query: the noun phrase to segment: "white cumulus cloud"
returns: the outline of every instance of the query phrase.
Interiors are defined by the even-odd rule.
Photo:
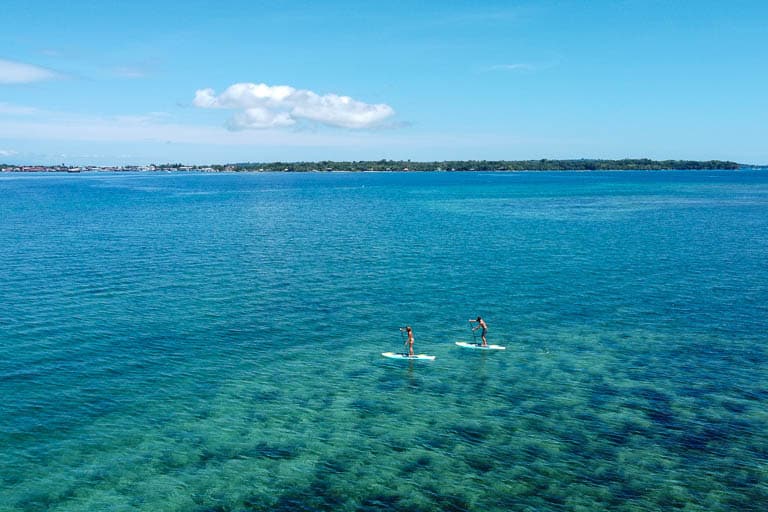
[[[267,128],[284,127],[293,125],[297,122],[286,112],[277,112],[261,107],[252,107],[239,112],[234,115],[229,124],[230,128],[237,130],[251,128],[256,129]]]
[[[350,97],[333,94],[320,95],[310,90],[296,89],[286,85],[270,86],[266,84],[238,83],[232,85],[218,95],[210,88],[197,90],[193,102],[196,107],[229,109],[238,111],[229,122],[230,129],[269,128],[290,126],[302,121],[309,121],[331,126],[356,129],[380,126],[384,121],[394,115],[394,110],[387,104],[370,104],[356,100]]]
[[[54,79],[58,77],[57,73],[42,67],[14,61],[0,59],[0,84],[19,84],[36,82]]]

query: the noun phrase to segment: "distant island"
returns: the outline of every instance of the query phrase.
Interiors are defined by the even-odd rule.
[[[106,172],[147,171],[249,172],[412,172],[435,171],[611,171],[662,170],[731,170],[767,167],[741,164],[735,162],[715,160],[703,161],[679,160],[626,159],[616,160],[588,159],[554,160],[546,159],[537,160],[473,160],[418,162],[407,160],[289,162],[253,163],[238,163],[215,165],[187,165],[179,163],[156,164],[140,166],[70,166],[66,165],[46,166],[36,166],[0,165],[0,172],[65,172],[100,171]]]

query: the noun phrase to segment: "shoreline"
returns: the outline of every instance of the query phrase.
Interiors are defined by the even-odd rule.
[[[205,172],[209,173],[232,172],[281,172],[314,173],[343,172],[353,173],[364,172],[390,172],[394,173],[423,172],[529,172],[552,171],[572,172],[587,171],[646,171],[753,170],[768,169],[768,165],[746,164],[729,161],[713,160],[708,161],[631,159],[613,160],[584,159],[578,160],[542,160],[509,160],[493,161],[483,160],[418,162],[385,160],[375,161],[342,161],[243,163],[197,165],[187,165],[176,163],[137,165],[91,165],[85,166],[65,165],[16,165],[0,164],[0,172],[44,173],[49,172],[67,173],[96,172]]]
[[[85,175],[106,174],[145,174],[149,175],[166,174],[209,174],[213,175],[252,174],[434,174],[438,173],[451,174],[467,173],[476,174],[500,174],[551,173],[585,174],[594,173],[652,173],[675,172],[697,173],[710,171],[723,172],[763,172],[768,171],[768,167],[743,167],[735,169],[714,168],[694,169],[667,168],[663,169],[604,169],[596,170],[566,169],[538,170],[534,169],[514,170],[485,170],[465,171],[427,170],[411,171],[348,171],[341,170],[327,171],[262,171],[254,170],[232,171],[208,171],[196,169],[188,170],[154,170],[150,171],[130,169],[106,170],[91,169],[76,172],[56,170],[36,171],[14,170],[0,170],[0,175],[56,175],[81,174]]]
[[[198,169],[184,170],[145,170],[127,169],[107,170],[93,169],[78,171],[47,170],[43,171],[11,170],[0,170],[0,175],[74,175],[81,174],[85,175],[106,174],[145,174],[149,175],[166,174],[199,174],[222,175],[245,174],[434,174],[438,173],[451,174],[469,173],[474,174],[500,174],[551,173],[585,174],[594,173],[652,173],[675,172],[697,173],[710,171],[723,172],[763,172],[768,171],[768,167],[751,167],[747,166],[735,169],[717,168],[687,169],[674,168],[654,169],[604,169],[594,170],[572,169],[555,169],[489,170],[483,169],[472,171],[425,170],[411,171],[384,171],[372,170],[348,171],[344,170],[322,171],[286,171],[272,170],[210,171]]]

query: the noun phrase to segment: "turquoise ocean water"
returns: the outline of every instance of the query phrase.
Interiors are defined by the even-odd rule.
[[[261,174],[157,174],[1,175],[0,188],[0,511],[315,511],[319,510],[570,511],[765,511],[768,498],[768,172],[667,172],[587,173]],[[457,348],[453,342],[473,339],[467,320],[479,314],[489,323],[489,342],[507,345],[507,351],[490,353]],[[398,326],[413,325],[417,352],[437,355],[434,362],[391,361],[379,353],[402,348]]]

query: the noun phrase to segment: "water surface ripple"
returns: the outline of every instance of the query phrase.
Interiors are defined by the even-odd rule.
[[[633,173],[159,174],[1,175],[0,188],[0,511],[293,511],[300,510],[595,511],[764,511],[768,506],[768,172],[637,172]],[[479,315],[488,320],[490,341],[508,346],[505,352],[487,353],[459,349],[453,342],[473,339],[466,319]],[[417,351],[437,355],[435,362],[418,364],[384,359],[379,354],[403,346],[397,326],[413,325]]]

